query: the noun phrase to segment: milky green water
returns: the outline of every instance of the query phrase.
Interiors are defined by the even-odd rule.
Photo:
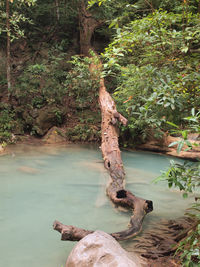
[[[72,242],[60,241],[60,234],[51,228],[55,218],[65,224],[70,224],[89,229],[98,229],[108,232],[120,231],[126,227],[130,218],[130,214],[118,211],[114,208],[105,195],[105,189],[108,176],[103,166],[100,152],[97,148],[90,146],[80,146],[74,145],[55,147],[46,147],[22,145],[9,147],[9,154],[0,158],[0,267],[59,267],[64,266],[67,256],[75,244]],[[182,215],[184,211],[192,201],[192,197],[185,202],[178,191],[168,189],[164,183],[156,185],[150,182],[159,175],[160,171],[168,166],[170,158],[154,154],[139,152],[123,152],[122,154],[127,177],[127,188],[139,196],[154,201],[154,211],[145,217],[144,228],[151,222],[163,218],[175,218]]]

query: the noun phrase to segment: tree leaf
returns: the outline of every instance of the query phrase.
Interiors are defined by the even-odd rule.
[[[188,197],[188,193],[184,192],[186,193],[183,193],[182,197],[183,195],[183,198],[187,198]]]
[[[179,142],[177,149],[177,150],[178,155],[181,151],[183,147],[184,143],[184,141],[183,140]]]
[[[167,121],[166,122],[166,123],[176,128],[179,128],[179,126],[171,122]]]
[[[175,141],[171,143],[167,146],[170,147],[177,145],[179,142],[179,141]]]
[[[188,52],[189,48],[190,47],[184,46],[185,47],[181,48],[181,52],[186,53]]]

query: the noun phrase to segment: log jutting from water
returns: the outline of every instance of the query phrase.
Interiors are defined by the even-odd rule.
[[[107,187],[107,194],[113,203],[117,206],[121,206],[129,209],[133,211],[133,216],[131,216],[130,225],[128,229],[123,231],[110,234],[117,240],[122,240],[130,238],[136,235],[141,231],[143,219],[147,213],[153,211],[153,205],[152,201],[137,197],[125,189],[125,174],[118,142],[118,121],[124,125],[127,125],[127,119],[117,112],[115,103],[110,95],[105,88],[104,79],[100,78],[99,95],[99,103],[101,110],[102,119],[101,128],[101,149],[105,167],[108,171],[111,178]],[[96,19],[85,6],[85,1],[80,0],[79,16],[80,28],[80,51],[86,56],[90,55],[89,50],[92,49],[91,44],[91,39],[95,28],[101,25],[102,21]],[[54,223],[54,229],[61,233],[61,239],[64,240],[78,241],[87,235],[93,232],[72,226],[64,225],[56,220]],[[91,64],[90,69],[91,74],[95,76],[96,74],[96,70],[101,70],[101,64],[100,62],[96,64]]]
[[[102,77],[100,80],[99,97],[99,102],[101,110],[102,117],[101,132],[101,149],[105,167],[108,171],[111,178],[107,187],[107,194],[111,200],[115,205],[127,208],[132,210],[133,214],[131,217],[129,228],[123,231],[110,234],[117,240],[124,240],[132,237],[137,235],[141,231],[143,219],[144,219],[145,215],[153,210],[153,203],[149,200],[145,200],[141,198],[137,197],[130,192],[125,189],[125,174],[121,157],[121,153],[119,148],[118,139],[118,130],[117,123],[119,122],[123,124],[123,125],[127,125],[127,119],[125,118],[119,113],[117,111],[115,103],[110,95],[106,90],[104,83],[104,79]],[[61,240],[66,240],[77,241],[81,239],[87,235],[93,232],[72,226],[63,225],[62,223],[55,221],[53,226],[55,230],[59,231],[61,234]],[[96,67],[92,66],[91,71]]]

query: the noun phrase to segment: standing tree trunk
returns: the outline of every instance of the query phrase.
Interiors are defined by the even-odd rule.
[[[59,4],[59,0],[55,0],[56,14],[57,21],[58,23],[60,19],[60,15]]]
[[[95,29],[99,26],[100,26],[103,21],[98,20],[93,17],[86,8],[84,0],[82,0],[79,9],[79,21],[80,39],[80,54],[84,55],[85,56],[90,56],[89,54],[91,47],[91,39]]]
[[[109,93],[108,93],[104,84],[104,79],[101,77],[99,85],[99,102],[102,116],[101,131],[101,149],[105,167],[108,171],[110,175],[110,180],[107,189],[107,194],[113,203],[117,206],[121,206],[132,210],[133,214],[131,217],[129,228],[123,231],[110,234],[117,240],[122,240],[130,238],[136,235],[141,231],[143,219],[147,213],[153,211],[153,205],[152,201],[137,197],[125,189],[125,174],[118,142],[118,121],[124,125],[127,125],[127,119],[117,112],[115,103]],[[83,5],[79,12],[80,26],[80,43],[81,53],[88,57],[90,49],[92,49],[90,41],[95,28],[99,25],[99,22],[97,21],[89,14],[84,5]],[[54,223],[54,229],[61,233],[61,239],[64,240],[78,241],[87,235],[93,232],[93,231],[81,229],[74,226],[64,225],[56,220]],[[98,65],[91,64],[89,71],[95,75],[95,70],[102,68],[100,61]]]
[[[7,35],[7,84],[8,92],[8,96],[10,95],[11,87],[11,74],[10,57],[10,42],[11,44],[10,37],[10,10],[9,1],[11,0],[6,0],[6,19]]]

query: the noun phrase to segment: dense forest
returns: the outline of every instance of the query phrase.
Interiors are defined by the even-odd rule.
[[[129,124],[120,126],[120,145],[126,148],[132,148],[140,144],[144,144],[150,140],[156,140],[159,144],[167,134],[178,138],[169,145],[176,148],[178,154],[182,151],[194,151],[199,147],[200,123],[200,0],[194,0],[83,0],[7,0],[0,3],[0,142],[3,146],[21,141],[28,135],[41,139],[45,136],[52,127],[56,127],[56,133],[66,140],[73,142],[94,142],[99,143],[101,138],[101,114],[98,102],[99,90],[99,80],[103,77],[108,91],[115,100],[119,112],[128,119]],[[158,179],[167,179],[169,187],[174,186],[180,189],[185,197],[200,185],[200,165],[199,161],[180,164],[172,162],[169,170]],[[197,198],[190,215],[195,217],[196,223],[193,229],[181,241],[177,251],[184,266],[194,266],[200,262],[200,205]],[[100,59],[102,67],[91,72],[91,64],[99,65]]]

